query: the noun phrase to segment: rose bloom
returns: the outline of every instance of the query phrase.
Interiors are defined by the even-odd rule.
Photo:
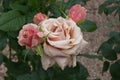
[[[39,32],[38,27],[36,24],[31,24],[33,23],[24,25],[22,29],[19,33],[18,37],[17,37],[18,39],[18,43],[22,46],[26,46],[28,48],[32,48],[36,46],[40,43],[41,43],[41,39],[43,36],[43,32]]]
[[[46,15],[41,13],[38,13],[34,16],[33,21],[34,23],[38,24],[42,21],[48,18],[47,17]]]
[[[41,25],[41,29],[43,30],[44,35],[47,35],[47,38],[43,45],[44,51],[44,53],[42,57],[41,58],[43,68],[46,70],[50,67],[54,65],[56,63],[60,66],[62,70],[67,66],[67,65],[71,67],[71,66],[74,67],[76,66],[76,55],[79,54],[79,53],[82,49],[87,43],[83,38],[83,37],[82,33],[80,29],[73,20],[69,18],[70,19],[65,19],[61,17],[60,17],[56,19],[52,18],[50,18],[46,20],[43,21],[40,25]]]
[[[69,11],[69,17],[73,19],[73,21],[77,22],[82,21],[86,18],[86,12],[87,10],[83,7],[80,6],[82,5],[77,4],[73,6]]]

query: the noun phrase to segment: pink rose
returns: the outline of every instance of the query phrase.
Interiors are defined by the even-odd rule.
[[[47,17],[46,15],[41,13],[37,13],[34,17],[33,19],[34,23],[38,24],[42,21],[48,18]]]
[[[36,24],[31,24],[33,23],[24,25],[22,29],[19,33],[18,38],[17,36],[18,40],[18,43],[22,46],[26,46],[28,48],[32,48],[36,46],[40,43],[41,43],[41,38],[43,37],[43,33],[41,32],[39,32],[38,27]]]
[[[83,38],[83,37],[82,33],[80,29],[73,20],[69,19],[65,19],[60,17],[56,19],[52,18],[45,20],[40,24],[41,28],[43,31],[46,36],[47,34],[47,38],[46,41],[45,41],[43,46],[44,50],[44,53],[42,57],[41,58],[43,68],[46,70],[50,67],[56,63],[60,66],[62,70],[68,65],[74,67],[76,66],[76,56],[82,49],[86,44],[87,43]]]
[[[73,19],[72,20],[76,22],[83,21],[86,17],[86,12],[87,10],[83,7],[80,6],[82,5],[77,4],[73,6],[69,11],[69,17]]]

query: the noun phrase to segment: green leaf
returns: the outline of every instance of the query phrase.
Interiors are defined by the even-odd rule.
[[[21,12],[25,14],[27,14],[29,10],[29,7],[24,5],[22,5],[16,2],[16,3],[11,4],[10,7],[14,10],[16,10]]]
[[[10,11],[6,13],[5,13],[0,16],[0,30],[4,31],[8,31],[6,32],[11,31],[15,31],[20,29],[25,23],[25,17],[22,16],[19,12],[15,11]]]
[[[98,55],[94,55],[86,54],[80,54],[77,56],[81,56],[92,59],[96,59],[103,60],[103,57]]]
[[[1,52],[0,55],[0,66],[3,62],[3,56]]]
[[[37,12],[33,11],[34,12],[30,12],[25,16],[26,18],[26,22],[29,23],[33,23],[33,18],[36,13],[37,15]]]
[[[110,37],[119,36],[120,33],[118,32],[113,31],[113,32],[110,33]]]
[[[110,64],[108,61],[105,61],[103,64],[103,66],[102,73],[106,72],[109,68]]]
[[[5,79],[6,80],[17,80],[12,76],[8,75],[4,77]]]
[[[6,47],[7,43],[7,38],[5,37],[1,39],[0,40],[0,51],[1,51]]]
[[[10,8],[10,3],[14,0],[3,0],[3,3],[2,4],[5,12],[6,11],[7,12],[8,11],[12,8]]]
[[[115,52],[120,54],[120,45],[116,46],[114,48]]]
[[[104,12],[106,15],[110,14],[118,8],[115,6],[108,7],[110,6],[110,5],[115,3],[117,1],[113,0],[105,0],[107,1],[103,1],[105,2],[99,6],[98,14],[99,13],[100,14]]]
[[[64,77],[64,80],[86,80],[89,75],[87,70],[83,65],[78,62],[76,67],[72,68],[67,67],[66,69],[65,67],[65,70],[58,69],[54,70],[54,74],[53,78],[55,78],[52,80],[63,80]]]
[[[90,0],[68,0],[66,4],[66,9],[69,9],[76,4],[80,4],[81,2],[85,3]]]
[[[0,51],[1,51],[6,47],[7,43],[7,36],[5,32],[0,30]]]
[[[14,37],[9,36],[9,44],[10,48],[11,48],[17,52],[21,51],[21,47],[18,43],[18,42],[17,38],[12,38]]]
[[[19,76],[20,75],[27,74],[25,73],[30,73],[30,69],[31,70],[28,64],[23,62],[14,62],[8,61],[10,62],[5,63],[5,65],[7,68],[8,69],[7,74],[10,75],[15,78]]]
[[[113,76],[111,80],[119,80],[120,78],[115,78]]]
[[[39,80],[38,76],[36,72],[32,72],[31,74],[27,74],[18,76],[16,80]]]
[[[0,5],[0,16],[1,14],[4,10],[3,6]]]
[[[103,12],[107,15],[108,15],[112,13],[117,10],[118,7],[116,6],[112,6],[114,7],[107,7],[105,11]]]
[[[82,30],[88,32],[92,32],[96,30],[97,28],[97,27],[96,23],[93,22],[89,20],[85,20],[82,24],[79,25]]]
[[[19,33],[19,31],[10,31],[12,32],[7,32],[8,35],[13,38],[17,38],[17,37]]]
[[[111,65],[110,70],[111,75],[113,79],[113,80],[117,80],[120,79],[120,70],[119,72],[120,68],[120,60],[117,61]]]
[[[119,44],[120,44],[120,32],[112,32],[111,31],[110,36],[114,41],[114,43]]]
[[[59,6],[56,4],[51,4],[50,7],[50,11],[53,15],[53,17],[57,17],[61,16],[61,14]]]
[[[103,56],[107,59],[112,61],[117,59],[117,55],[115,51],[112,49],[112,45],[108,44],[110,43],[105,42],[101,45],[100,50],[101,51]]]
[[[118,0],[105,0],[99,7],[98,13],[100,14],[104,12],[107,16],[108,15],[114,12],[115,12],[114,14],[116,17],[117,14],[120,15],[120,8],[119,4],[120,6],[120,1]],[[120,19],[120,16],[119,17]]]
[[[28,5],[30,5],[35,8],[36,8],[40,7],[40,0],[28,0]]]
[[[101,14],[102,14],[106,8],[106,5],[102,4],[99,6],[98,13]]]
[[[24,60],[25,62],[27,58],[31,58],[35,55],[35,54],[32,50],[28,49],[24,49],[22,52],[22,59],[24,56]],[[20,54],[21,54],[21,53],[20,52]],[[31,56],[32,56],[32,57],[31,57]]]

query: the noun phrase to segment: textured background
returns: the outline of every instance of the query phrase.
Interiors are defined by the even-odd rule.
[[[90,0],[87,4],[86,6],[85,6],[88,11],[87,12],[87,19],[89,19],[95,22],[96,22],[96,23],[98,27],[98,29],[94,32],[90,33],[84,32],[84,36],[85,40],[89,42],[88,46],[83,50],[82,55],[83,53],[86,54],[92,54],[97,55],[97,53],[96,53],[98,49],[102,42],[103,42],[109,38],[109,33],[112,31],[120,31],[120,25],[117,15],[115,18],[113,15],[107,16],[103,15],[105,14],[99,15],[98,12],[98,6],[102,3],[103,3],[104,0]],[[93,80],[97,79],[104,80],[110,80],[111,77],[110,76],[109,72],[107,72],[102,75],[101,73],[103,64],[102,61],[101,61],[97,59],[90,59],[82,57],[78,57],[78,61],[80,61],[88,70],[90,74],[90,78],[89,76],[88,80]],[[0,68],[0,80],[4,80],[4,78],[2,77],[6,76],[5,72],[8,70],[3,66],[5,65],[1,65]],[[4,51],[5,55],[7,55],[8,48],[7,47]]]

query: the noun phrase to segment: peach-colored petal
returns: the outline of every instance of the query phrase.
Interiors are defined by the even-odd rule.
[[[75,67],[76,65],[76,56],[72,55],[71,57],[71,61],[69,63],[69,67],[72,67],[70,66]]]
[[[68,49],[72,47],[74,45],[67,45],[72,41],[68,40],[56,41],[50,41],[48,38],[47,41],[50,42],[48,43],[54,47],[62,49]]]
[[[70,58],[68,57],[56,57],[54,58],[56,62],[59,66],[60,66],[63,71],[64,69],[68,64],[70,60]]]
[[[68,57],[70,55],[65,54],[62,52],[61,51],[61,50],[53,47],[45,43],[44,42],[43,48],[44,46],[44,50],[46,54],[47,55],[51,57]]]
[[[55,63],[55,61],[50,57],[44,54],[45,55],[41,56],[41,60],[43,69],[46,70],[50,67],[54,65]]]

